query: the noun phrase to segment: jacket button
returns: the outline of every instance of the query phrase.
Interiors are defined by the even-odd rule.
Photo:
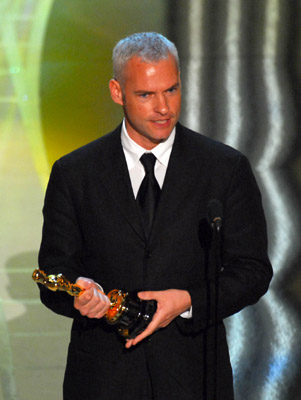
[[[147,259],[151,258],[152,254],[150,251],[146,251],[145,256]]]

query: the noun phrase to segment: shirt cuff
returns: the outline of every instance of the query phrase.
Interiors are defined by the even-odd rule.
[[[94,283],[98,288],[100,291],[104,293],[104,291],[101,285],[94,281]]]
[[[192,318],[192,305],[189,310],[184,312],[185,313],[183,313],[179,315],[183,318],[189,319]]]

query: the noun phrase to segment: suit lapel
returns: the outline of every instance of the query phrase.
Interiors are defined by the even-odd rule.
[[[194,148],[186,137],[182,126],[178,123],[177,127],[176,136],[169,162],[155,219],[150,239],[150,243],[155,239],[159,232],[160,232],[170,225],[177,216],[177,212],[181,204],[185,199],[194,189],[199,175],[198,171],[202,168],[202,162],[200,162],[200,155],[194,153]]]
[[[120,127],[110,134],[110,136],[107,145],[102,147],[103,149],[99,155],[99,160],[101,160],[101,168],[98,168],[98,174],[99,178],[109,193],[116,206],[120,211],[123,216],[139,237],[140,236],[144,241],[144,234],[132,188],[124,154],[122,148],[120,137]]]

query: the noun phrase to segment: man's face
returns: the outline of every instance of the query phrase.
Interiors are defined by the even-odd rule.
[[[123,106],[128,134],[134,141],[144,148],[149,150],[168,138],[179,118],[181,103],[181,89],[180,76],[175,59],[171,54],[169,57],[158,62],[150,63],[144,62],[136,56],[129,60],[124,70],[122,87],[116,80],[110,81],[111,96],[115,102]]]

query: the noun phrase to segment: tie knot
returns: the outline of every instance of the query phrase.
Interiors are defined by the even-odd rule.
[[[151,153],[145,153],[141,156],[140,160],[144,167],[146,174],[147,174],[154,171],[154,166],[156,161],[156,157]]]

